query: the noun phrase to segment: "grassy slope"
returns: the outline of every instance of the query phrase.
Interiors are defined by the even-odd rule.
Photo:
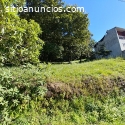
[[[74,98],[76,99],[70,101],[66,100],[51,100],[50,98],[50,101],[45,100],[38,102],[34,102],[35,108],[31,109],[31,111],[27,112],[27,110],[16,119],[13,124],[16,125],[20,123],[20,125],[25,125],[29,124],[34,125],[34,124],[39,125],[43,124],[44,125],[56,125],[60,124],[61,125],[77,125],[75,124],[82,125],[95,125],[93,124],[100,125],[124,125],[125,123],[124,119],[125,115],[124,113],[125,109],[125,98],[124,96],[122,97],[118,97],[118,99],[114,98],[110,98],[104,101],[98,100],[96,100],[90,97],[83,99],[85,98]],[[125,60],[118,58],[116,59],[109,59],[107,60],[105,59],[97,61],[83,63],[81,64],[64,64],[54,65],[48,66],[47,70],[44,70],[40,67],[44,67],[44,65],[41,65],[39,68],[33,67],[35,66],[23,67],[1,68],[0,71],[1,74],[11,72],[12,76],[13,76],[18,79],[20,83],[25,84],[29,83],[29,84],[41,81],[43,78],[41,77],[47,76],[49,82],[54,82],[75,83],[79,83],[81,79],[82,76],[90,75],[95,77],[99,77],[103,75],[109,77],[113,75],[113,76],[117,76],[124,77],[125,73]],[[44,107],[40,106],[42,102],[46,106]],[[18,110],[17,113],[18,115]]]
[[[111,76],[111,75],[115,76],[119,76],[124,77],[125,73],[125,60],[121,59],[122,58],[118,58],[116,59],[104,59],[91,62],[89,62],[78,64],[66,64],[52,65],[49,70],[52,73],[49,78],[50,82],[62,82],[67,83],[80,82],[81,77],[85,75],[89,75],[99,77],[103,75],[106,76]]]
[[[82,76],[90,75],[92,76],[99,77],[103,75],[106,76],[111,76],[111,75],[115,76],[119,76],[124,77],[125,73],[125,60],[121,58],[116,58],[118,59],[104,59],[91,62],[87,62],[79,64],[80,63],[66,64],[54,64],[47,66],[47,71],[46,69],[46,65],[40,65],[39,68],[34,66],[30,66],[24,67],[26,66],[7,68],[6,67],[0,68],[1,75],[2,74],[5,72],[10,72],[16,77],[21,77],[25,79],[26,80],[34,78],[39,78],[42,76],[43,78],[43,73],[44,71],[44,75],[47,76],[49,81],[52,82],[61,82],[68,83],[79,82]]]

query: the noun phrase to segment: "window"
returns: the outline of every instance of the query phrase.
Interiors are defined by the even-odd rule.
[[[119,36],[119,39],[123,39],[123,37]]]
[[[125,36],[119,36],[119,39],[125,39]]]

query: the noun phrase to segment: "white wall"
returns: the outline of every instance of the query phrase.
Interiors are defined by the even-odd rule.
[[[107,31],[107,35],[106,33],[104,40],[103,38],[103,41],[99,42],[95,50],[96,51],[97,51],[100,45],[104,44],[107,50],[108,50],[112,51],[109,56],[109,57],[113,57],[122,56],[121,48],[118,37],[117,33],[115,28],[112,29]]]
[[[125,49],[125,39],[119,39],[119,43],[122,51],[124,51]]]

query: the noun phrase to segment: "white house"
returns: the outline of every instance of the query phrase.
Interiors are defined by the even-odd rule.
[[[95,44],[94,49],[95,47],[95,52],[98,52],[100,48],[101,45],[104,45],[107,50],[111,51],[109,56],[107,57],[116,57],[120,56],[125,57],[125,29],[117,27],[115,27],[109,30],[107,30],[106,34],[104,36],[100,41]],[[100,56],[98,55],[95,56],[98,58],[100,58]]]

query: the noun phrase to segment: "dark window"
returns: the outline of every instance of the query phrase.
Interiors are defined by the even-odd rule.
[[[125,36],[119,36],[119,39],[125,39]]]
[[[123,39],[123,37],[119,37],[119,39]]]

